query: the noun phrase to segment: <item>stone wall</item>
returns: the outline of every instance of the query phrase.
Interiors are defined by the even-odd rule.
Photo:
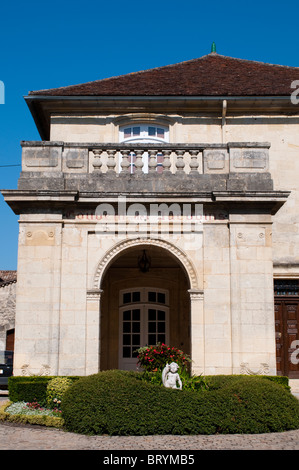
[[[194,114],[186,116],[171,115],[167,116],[169,127],[169,141],[173,143],[184,143],[189,144],[203,142],[210,144],[218,142],[269,142],[271,146],[269,152],[269,169],[276,190],[291,191],[291,195],[286,203],[275,217],[273,228],[273,249],[274,271],[276,275],[290,275],[299,277],[299,216],[298,212],[299,200],[299,185],[297,176],[299,171],[299,118],[295,116],[277,115],[245,115],[231,116],[228,108],[225,123],[217,116],[209,117],[206,113],[200,116]],[[116,116],[111,115],[93,116],[61,116],[57,115],[52,117],[51,126],[51,140],[62,140],[66,142],[118,142],[118,133],[119,125]]]
[[[15,320],[16,298],[16,282],[10,283],[0,286],[0,350],[5,350],[6,346],[6,332],[14,328],[15,326]]]

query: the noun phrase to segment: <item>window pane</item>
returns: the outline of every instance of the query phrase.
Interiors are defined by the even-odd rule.
[[[132,301],[135,302],[139,302],[140,300],[140,292],[133,292],[132,295]]]
[[[158,320],[161,321],[165,321],[165,313],[164,311],[160,311],[159,309],[158,314]]]
[[[166,334],[159,334],[157,338],[157,342],[164,343],[166,342],[165,335]]]
[[[126,303],[130,303],[131,301],[131,293],[127,293],[123,294],[123,301],[124,305]]]
[[[156,134],[156,128],[154,127],[149,127],[148,130],[148,135],[151,136],[155,136]]]
[[[156,335],[154,334],[149,334],[148,337],[148,344],[151,345],[155,345],[156,343]]]
[[[151,321],[156,320],[156,310],[152,309],[149,309],[148,314],[148,320]]]
[[[148,327],[148,332],[151,333],[155,333],[156,331],[156,323],[154,322],[149,322]]]
[[[159,138],[163,138],[164,140],[164,129],[160,128],[157,128],[157,135]]]
[[[124,311],[123,314],[123,320],[126,321],[130,321],[131,319],[131,312],[130,310],[128,311]]]
[[[165,304],[165,294],[163,293],[158,293],[157,296],[157,300],[160,304],[161,303]]]
[[[151,302],[156,302],[156,292],[148,292],[148,301]]]
[[[123,357],[126,358],[130,358],[131,356],[131,348],[129,347],[123,347]]]
[[[131,135],[131,128],[128,128],[124,129],[124,138],[129,138]]]
[[[279,279],[275,280],[274,281],[274,291],[275,295],[299,295],[299,281],[297,280],[293,280],[287,279],[289,280],[283,279],[281,280]]]
[[[133,334],[132,337],[132,345],[136,347],[139,347],[140,345],[140,335],[136,334]]]
[[[163,322],[159,322],[158,325],[158,333],[165,333],[165,323]]]
[[[140,127],[133,127],[133,136],[140,135]]]
[[[123,337],[123,345],[131,345],[131,335],[129,334],[124,334]]]
[[[123,332],[126,333],[130,333],[131,331],[131,323],[127,322],[124,322],[123,325]]]
[[[138,309],[134,309],[133,312],[133,320],[136,321],[140,320],[140,310]]]
[[[133,322],[132,325],[132,332],[135,333],[139,333],[140,331],[140,323],[138,322]]]

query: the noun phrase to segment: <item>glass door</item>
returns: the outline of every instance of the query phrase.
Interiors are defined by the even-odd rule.
[[[119,333],[119,369],[126,370],[137,370],[137,351],[141,346],[154,345],[159,342],[163,343],[167,343],[168,339],[168,292],[161,289],[153,289],[144,288],[137,290],[128,290],[120,292],[120,312]]]

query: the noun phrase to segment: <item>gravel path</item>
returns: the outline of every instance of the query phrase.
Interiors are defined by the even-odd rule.
[[[0,428],[0,450],[119,450],[161,450],[165,451],[216,450],[299,450],[299,430],[280,433],[252,435],[230,435],[164,436],[87,436],[70,433],[52,428],[46,428],[41,426],[25,425],[18,425],[10,423],[1,423]]]

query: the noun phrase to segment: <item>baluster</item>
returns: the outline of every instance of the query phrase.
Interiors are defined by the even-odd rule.
[[[108,150],[107,152],[108,156],[107,163],[107,168],[108,168],[107,172],[111,173],[115,173],[115,165],[116,167],[115,155],[117,151],[115,149],[113,150]]]
[[[171,153],[171,150],[163,150],[164,159],[162,163],[163,169],[164,174],[169,174],[171,173],[170,169],[171,165],[170,157]]]
[[[124,173],[130,173],[130,163],[129,159],[130,155],[130,150],[122,150],[121,155],[122,155],[121,168],[122,169],[121,172]]]
[[[177,168],[176,173],[178,173],[180,174],[184,172],[185,163],[184,161],[184,157],[185,151],[183,150],[177,150],[176,152],[177,156],[176,167]]]
[[[191,156],[190,167],[190,174],[198,174],[198,169],[199,165],[197,157],[199,152],[198,150],[192,150],[189,152]]]
[[[92,150],[94,155],[94,160],[92,164],[94,168],[93,172],[97,173],[101,173],[102,162],[101,160],[102,150],[100,149],[94,149]]]
[[[149,173],[154,173],[156,169],[157,164],[156,157],[157,151],[155,150],[150,149],[148,152],[149,152],[149,161],[148,165],[149,169]]]
[[[141,149],[137,149],[139,150],[135,150],[134,152],[136,156],[136,158],[135,165],[136,169],[135,173],[137,174],[141,174],[143,173],[142,169],[144,164],[143,161],[143,155],[144,151]]]

